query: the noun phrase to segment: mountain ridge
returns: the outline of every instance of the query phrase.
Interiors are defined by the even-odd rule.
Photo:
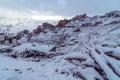
[[[106,15],[100,16],[89,17],[85,14],[81,15],[69,20],[61,20],[57,25],[53,25],[49,23],[43,23],[42,25],[38,25],[34,30],[30,32],[30,31],[26,29],[16,33],[14,37],[18,38],[17,41],[17,46],[12,43],[9,45],[4,44],[0,44],[0,63],[2,67],[0,65],[0,73],[6,76],[0,76],[2,80],[39,80],[43,79],[46,80],[62,80],[60,79],[69,80],[119,80],[120,78],[120,15],[119,11],[113,11],[111,12],[104,14]],[[7,73],[8,75],[5,74]],[[35,75],[33,76],[30,75]]]

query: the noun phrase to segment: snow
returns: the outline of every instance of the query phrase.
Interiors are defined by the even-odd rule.
[[[118,47],[113,50],[113,55],[115,56],[119,56],[120,58],[120,47]]]
[[[118,21],[120,20],[119,16],[118,18],[110,17],[100,18],[100,16],[96,16],[98,17],[87,17],[84,21],[80,21],[78,20],[74,22],[72,21],[65,25],[66,26],[70,26],[72,25],[76,27],[73,27],[55,28],[56,32],[56,34],[55,32],[47,28],[44,33],[44,31],[39,34],[32,34],[31,40],[29,42],[27,39],[27,34],[17,42],[21,44],[17,46],[16,46],[0,44],[0,51],[1,49],[0,56],[0,80],[98,80],[107,80],[105,79],[112,80],[120,80],[120,59],[117,59],[107,55],[110,54],[116,57],[120,57],[120,24],[111,24],[107,25],[112,21]],[[31,31],[35,29],[40,22],[34,21],[27,21],[19,24],[13,25],[11,26],[9,31],[10,33],[14,33],[15,36],[17,32],[18,32],[25,29],[29,29],[29,31]],[[36,50],[42,52],[44,52],[48,55],[53,55],[53,57],[45,57],[43,56],[42,58],[38,57],[25,58],[17,56],[17,58],[13,55],[11,56],[12,53],[17,52],[21,53],[22,52],[29,49]],[[79,27],[83,24],[87,22],[93,23],[101,21],[103,23],[96,26]],[[13,50],[12,52],[6,52],[2,53],[2,49],[9,49],[9,48]],[[3,25],[0,26],[3,30],[4,31],[8,26],[9,25],[4,25],[7,27],[2,28]],[[81,32],[74,32],[74,31],[79,28]],[[51,51],[52,48],[56,48],[55,50]]]
[[[22,44],[19,46],[13,48],[15,51],[22,52],[26,50],[26,49],[30,50],[28,49],[37,50],[43,52],[49,53],[48,52],[55,46],[53,45],[48,45],[42,44],[32,43],[34,44],[30,43],[25,43],[23,44]]]
[[[100,58],[98,54],[93,50],[95,49],[90,50],[92,51],[92,55],[98,63],[103,70],[104,70],[106,75],[109,80],[114,80],[112,79],[119,80],[120,78],[119,77],[115,75],[111,69],[103,62],[102,58]],[[111,75],[112,75],[112,76],[111,77]]]
[[[74,52],[70,54],[68,54],[67,53],[66,58],[78,58],[87,59],[88,57],[88,56],[78,52]]]
[[[5,48],[9,48],[9,46],[5,45],[0,45],[0,49]]]
[[[0,19],[0,32],[4,32],[5,33],[14,35],[21,31],[26,30],[26,29],[30,31],[31,32],[39,26],[37,25],[43,25],[41,24],[47,21],[38,20],[28,19],[30,18],[26,19],[23,18],[22,20],[22,18],[18,19],[20,18],[17,19],[13,18],[15,19],[4,18],[6,19],[2,18],[4,19]],[[57,21],[48,20],[48,22],[54,24],[55,25]]]
[[[16,59],[9,58],[4,56],[0,56],[0,75],[1,73],[0,78],[2,80],[40,80],[44,79],[45,80],[59,80],[63,79],[68,80],[78,80],[80,79],[76,79],[72,77],[72,75],[67,76],[63,75],[61,75],[55,72],[56,68],[62,67],[63,66],[59,64],[61,63],[55,63],[54,61],[50,62],[52,61],[48,61],[36,62],[38,63],[26,61],[19,59],[16,60]],[[19,71],[15,71],[16,68]]]
[[[105,56],[105,57],[107,61],[107,62],[113,64],[110,66],[114,67],[115,70],[117,74],[120,74],[120,70],[119,66],[117,66],[116,62],[115,64],[116,61],[109,58],[110,57]]]

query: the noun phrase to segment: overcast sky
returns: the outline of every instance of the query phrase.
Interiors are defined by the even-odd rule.
[[[70,17],[80,14],[87,13],[89,15],[103,14],[107,12],[115,10],[119,10],[120,12],[120,0],[0,0],[0,16],[8,16],[12,17],[14,16],[19,17],[23,16],[21,17],[39,16],[57,16],[62,18],[63,17],[67,18]]]

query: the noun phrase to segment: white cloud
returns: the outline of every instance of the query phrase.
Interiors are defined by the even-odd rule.
[[[35,20],[41,20],[45,21],[50,20],[60,20],[65,18],[61,16],[48,16],[36,15],[31,15],[31,18]]]
[[[25,18],[37,20],[45,20],[43,21],[50,20],[59,20],[64,19],[64,17],[57,15],[51,15],[51,13],[47,12],[49,13],[42,13],[44,12],[41,13],[37,11],[33,10],[28,10],[27,12],[21,11],[12,10],[4,8],[0,8],[0,17],[14,18]]]
[[[94,15],[101,14],[114,10],[120,10],[120,5],[119,7],[120,0],[0,0],[0,7],[6,8],[8,9],[2,10],[0,8],[0,16],[1,14],[3,15],[12,16],[14,12],[15,15],[13,16],[21,16],[23,17],[28,16],[35,14],[33,15],[48,16],[54,16],[52,15],[60,16],[58,15],[62,16],[69,17],[81,14],[86,13],[90,15]],[[21,15],[26,15],[24,16]]]
[[[26,12],[14,10],[12,10],[5,8],[0,8],[0,16],[3,17],[16,18],[29,18],[30,14]]]

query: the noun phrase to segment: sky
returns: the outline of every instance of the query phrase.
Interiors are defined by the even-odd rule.
[[[116,10],[120,11],[120,0],[0,0],[0,17],[15,17],[26,18],[30,17],[29,18],[45,20],[50,20],[48,19],[54,20],[66,18],[70,18],[76,15],[81,15],[79,14],[87,13],[87,14],[92,16],[93,15],[98,15],[103,14],[110,11]]]

